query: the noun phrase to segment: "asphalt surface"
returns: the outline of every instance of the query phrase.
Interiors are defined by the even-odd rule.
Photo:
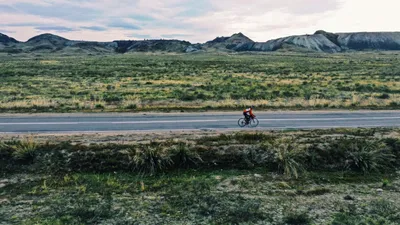
[[[242,117],[241,112],[236,113],[215,113],[171,114],[91,114],[55,114],[33,115],[0,115],[0,133],[52,133],[75,132],[99,132],[122,131],[154,131],[177,130],[247,130],[255,128],[240,128],[237,123],[238,119]],[[358,112],[280,112],[256,113],[260,123],[256,129],[265,130],[298,129],[332,128],[345,127],[400,127],[400,111],[360,111]]]

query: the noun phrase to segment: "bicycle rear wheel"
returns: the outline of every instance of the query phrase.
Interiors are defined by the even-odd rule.
[[[246,122],[244,118],[242,118],[238,120],[238,123],[239,127],[245,127],[246,126]]]
[[[259,124],[259,120],[256,118],[252,119],[250,122],[250,126],[253,127],[257,127]]]

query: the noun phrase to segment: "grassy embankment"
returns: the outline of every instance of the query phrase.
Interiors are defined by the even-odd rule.
[[[21,139],[4,140],[0,146],[0,224],[191,224],[341,224],[397,224],[400,219],[400,178],[397,172],[400,165],[400,142],[398,130],[375,129],[336,129],[330,130],[252,133],[247,132],[215,135],[210,134],[202,137],[189,136],[178,138],[167,138],[154,142],[149,134],[148,140],[126,144],[120,143],[102,143],[88,145],[56,142],[36,142],[32,139]]]

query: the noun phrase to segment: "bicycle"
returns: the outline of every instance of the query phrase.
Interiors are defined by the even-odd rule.
[[[244,118],[240,118],[238,121],[239,128],[240,127],[242,127],[249,126],[254,128],[258,126],[259,125],[259,121],[255,116],[254,118],[250,118],[248,119]]]

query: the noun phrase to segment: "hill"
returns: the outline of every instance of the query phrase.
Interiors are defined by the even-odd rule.
[[[275,51],[285,49],[289,49],[293,51],[312,51],[330,53],[334,53],[346,51],[387,50],[400,50],[400,32],[370,32],[348,33],[331,33],[321,30],[311,35],[297,35],[275,39],[265,42],[255,42],[240,33],[236,34],[231,37],[221,37],[217,38],[212,41],[205,43],[208,48],[212,48],[237,51],[260,51],[264,52]]]
[[[115,41],[113,42],[117,44],[116,52],[120,53],[133,52],[155,52],[159,51],[168,52],[185,52],[187,48],[191,45],[191,43],[186,41],[172,40],[155,40],[133,41],[125,41],[121,40],[123,41]]]
[[[400,32],[361,32],[359,33],[342,33],[338,34],[338,42],[343,50],[400,50]]]
[[[235,51],[248,50],[251,48],[254,43],[250,38],[241,33],[236,33],[238,34],[235,34],[230,37],[218,37],[211,41],[205,43],[204,46],[205,48],[219,50],[231,50]]]
[[[19,43],[16,39],[10,37],[4,34],[1,34],[0,32],[0,44],[4,44],[4,45],[8,44],[12,44]]]
[[[20,42],[13,38],[0,33],[0,52],[16,53],[29,52],[58,53],[117,53],[140,52],[170,52],[185,53],[201,51],[212,52],[218,51],[225,52],[241,52],[245,51],[254,52],[268,52],[282,50],[300,52],[309,51],[316,52],[333,53],[349,51],[370,51],[379,50],[383,51],[400,50],[400,32],[369,32],[347,33],[332,33],[320,30],[310,35],[295,35],[262,42],[255,42],[242,33],[237,33],[229,37],[218,37],[203,44],[192,44],[186,41],[180,40],[121,40],[108,42],[75,41],[51,34],[42,34],[34,37],[25,42]]]

